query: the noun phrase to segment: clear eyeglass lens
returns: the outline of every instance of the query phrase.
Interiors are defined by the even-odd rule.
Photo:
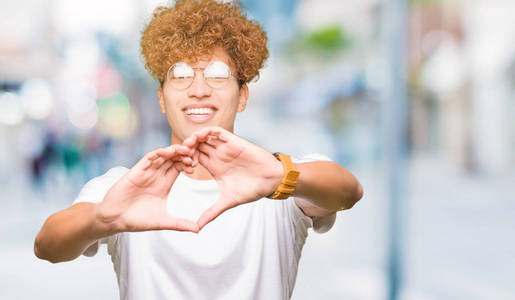
[[[207,66],[204,71],[204,77],[208,85],[214,88],[221,88],[225,86],[228,82],[230,77],[230,70],[228,66],[224,63],[219,61],[215,61]]]
[[[185,63],[180,62],[175,64],[172,68],[172,76],[169,77],[170,82],[173,87],[179,89],[184,89],[190,86],[194,79],[195,73],[192,67]]]
[[[210,87],[215,88],[222,88],[226,86],[229,81],[231,74],[230,69],[227,64],[219,61],[216,61],[209,64],[203,71],[204,78],[206,82]],[[171,69],[168,78],[172,86],[177,89],[185,89],[189,87],[193,82],[195,75],[195,70],[188,64],[183,62],[179,62],[174,65]]]

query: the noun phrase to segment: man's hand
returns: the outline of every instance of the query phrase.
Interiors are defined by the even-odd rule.
[[[195,156],[199,163],[206,168],[218,183],[220,191],[220,198],[201,215],[197,222],[200,228],[204,226],[226,210],[242,204],[254,201],[272,194],[279,184],[284,172],[282,165],[271,153],[219,127],[207,127],[193,134],[183,142],[184,146],[198,150]]]
[[[191,154],[194,152],[188,147],[177,145],[173,145],[166,148],[158,149],[148,153],[118,181],[110,189],[99,206],[98,213],[100,220],[115,232],[128,231],[139,231],[168,229],[173,230],[198,232],[199,228],[197,224],[192,221],[173,217],[168,214],[166,207],[166,200],[169,192],[180,171],[193,173]],[[164,159],[155,154],[164,151],[168,154],[168,159]]]

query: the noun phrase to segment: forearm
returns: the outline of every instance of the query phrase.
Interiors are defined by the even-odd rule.
[[[72,260],[81,255],[85,249],[102,237],[112,234],[107,226],[98,220],[98,215],[97,210],[98,204],[94,203],[78,203],[64,210],[58,212],[52,215],[47,219],[35,240],[34,251],[37,257],[41,259],[47,260],[53,263]]]
[[[311,162],[294,164],[296,168],[300,173],[293,196],[300,198],[308,202],[312,206],[323,209],[329,213],[350,208],[362,197],[363,191],[362,187],[358,180],[348,171],[336,163],[327,161]]]

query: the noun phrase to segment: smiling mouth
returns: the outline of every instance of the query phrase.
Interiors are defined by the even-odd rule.
[[[215,111],[211,108],[207,108],[194,108],[186,109],[185,111],[186,115],[209,115],[213,113]]]
[[[188,108],[184,109],[184,113],[186,114],[186,118],[190,121],[197,124],[204,123],[211,119],[213,116],[216,110],[214,107],[196,107],[194,108]]]

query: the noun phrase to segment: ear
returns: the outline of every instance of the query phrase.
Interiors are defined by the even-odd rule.
[[[164,94],[162,86],[161,86],[158,88],[158,92],[159,104],[161,112],[164,114],[166,113],[165,107]]]
[[[242,112],[245,110],[247,101],[249,94],[248,86],[246,84],[242,85],[242,86],[239,91],[239,95],[238,112]]]

